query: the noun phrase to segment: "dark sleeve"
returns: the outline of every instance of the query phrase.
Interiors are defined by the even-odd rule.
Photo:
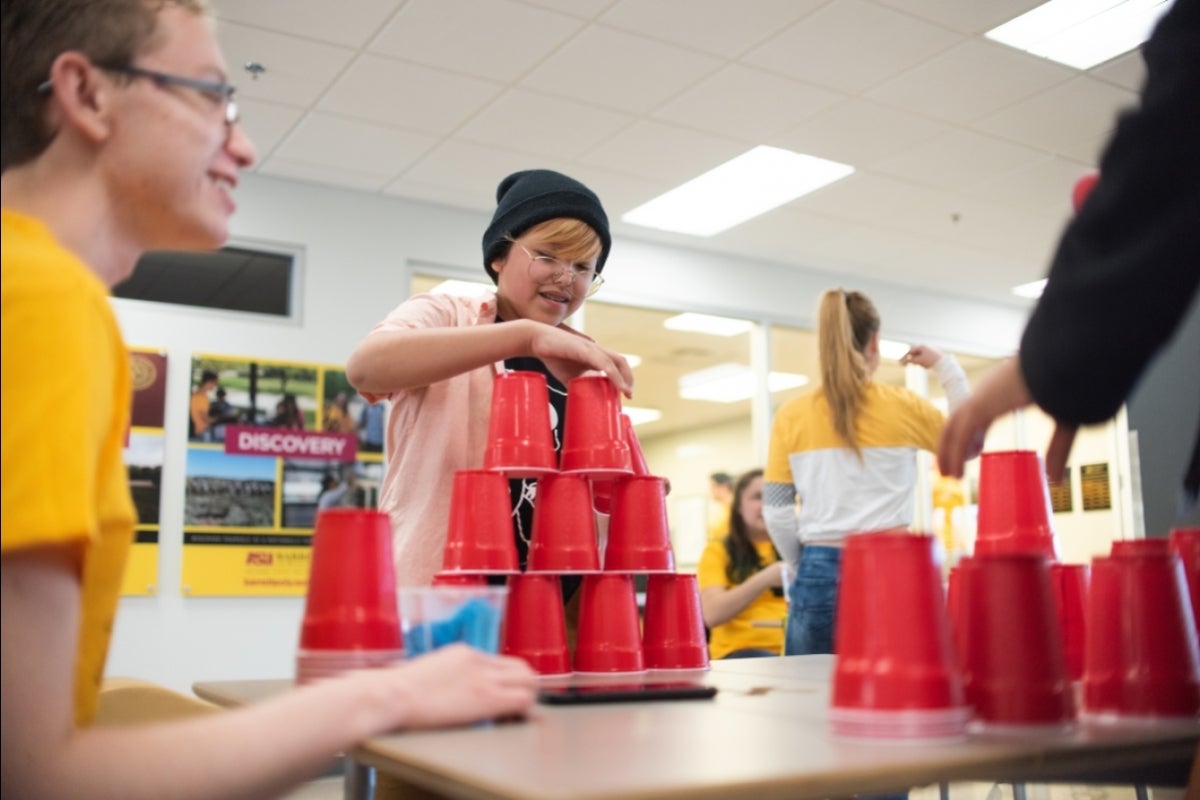
[[[1020,348],[1022,370],[1035,402],[1054,418],[1067,423],[1086,424],[1110,419],[1131,393],[1141,374],[1185,317],[1200,288],[1200,0],[1177,0],[1143,48],[1148,73],[1138,108],[1123,114],[1102,158],[1098,183],[1063,235],[1051,267],[1046,288],[1024,332]]]

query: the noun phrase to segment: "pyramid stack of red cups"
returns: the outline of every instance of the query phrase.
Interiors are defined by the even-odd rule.
[[[981,461],[977,542],[973,557],[963,558],[950,574],[949,601],[958,657],[976,724],[992,732],[1071,729],[1080,715],[1095,722],[1116,723],[1154,718],[1191,718],[1200,713],[1200,673],[1195,616],[1181,552],[1190,545],[1200,550],[1200,533],[1177,532],[1169,542],[1166,538],[1114,542],[1110,556],[1094,558],[1090,566],[1058,562],[1043,462],[1034,450],[984,453]]]
[[[496,575],[506,575],[509,593],[501,631],[501,652],[523,658],[541,675],[638,673],[648,670],[692,670],[708,668],[708,655],[696,576],[676,573],[666,513],[666,480],[650,474],[628,416],[621,413],[619,394],[604,375],[586,375],[568,381],[561,463],[555,453],[546,378],[535,372],[509,371],[497,375],[494,384],[487,448],[482,469],[458,472],[455,476],[443,566],[434,583],[481,581]],[[508,479],[533,477],[537,482],[526,571],[520,571],[514,535]],[[561,577],[582,576],[576,645],[572,655],[567,642]],[[640,617],[634,583],[634,575],[648,575],[643,624]],[[596,511],[609,516],[605,543],[598,536]]]

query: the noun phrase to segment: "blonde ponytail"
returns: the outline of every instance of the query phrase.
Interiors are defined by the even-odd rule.
[[[818,344],[823,393],[830,408],[835,431],[856,454],[861,453],[856,437],[856,415],[870,372],[865,355],[865,351],[872,337],[879,329],[880,322],[878,313],[869,299],[861,293],[830,290],[822,296],[818,310]]]

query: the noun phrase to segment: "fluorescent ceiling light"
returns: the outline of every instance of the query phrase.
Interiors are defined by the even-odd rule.
[[[1016,286],[1011,289],[1012,293],[1024,297],[1035,299],[1040,297],[1046,284],[1046,278]]]
[[[639,425],[656,421],[662,418],[662,412],[657,409],[629,406],[623,406],[621,412],[629,417],[632,424],[635,427]]]
[[[697,236],[711,236],[854,173],[851,166],[775,147],[759,146],[624,214],[622,220],[633,224]]]
[[[633,354],[622,353],[622,355],[626,360],[631,369],[635,368],[641,364],[643,360],[640,356]]]
[[[494,293],[495,289],[494,285],[458,280],[445,280],[430,289],[430,294],[445,294],[459,296],[474,297],[490,293]]]
[[[755,375],[749,366],[730,362],[686,374],[679,378],[679,395],[684,399],[726,403],[738,402],[753,397],[755,390]],[[771,393],[802,386],[808,383],[807,376],[792,373],[770,372],[768,376],[768,388]]]
[[[882,358],[890,360],[898,360],[904,356],[911,348],[909,344],[887,339],[880,339],[880,354]]]
[[[741,334],[748,331],[753,327],[753,323],[747,320],[687,312],[663,320],[663,327],[671,330],[691,332],[727,337]]]
[[[1156,22],[1171,7],[1171,0],[1051,0],[986,33],[989,39],[1081,70],[1085,70],[1136,48],[1148,38]]]

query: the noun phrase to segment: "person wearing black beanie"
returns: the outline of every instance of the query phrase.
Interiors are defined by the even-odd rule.
[[[561,173],[543,169],[516,172],[499,183],[496,194],[497,208],[482,240],[485,269],[494,282],[498,279],[491,262],[506,255],[512,240],[538,224],[556,218],[572,218],[586,223],[599,238],[601,246],[594,269],[598,276],[603,270],[611,245],[607,216],[597,196],[583,184]]]
[[[481,467],[486,447],[494,376],[504,370],[534,371],[546,376],[556,448],[561,447],[564,426],[566,386],[570,379],[586,372],[602,371],[623,395],[632,396],[632,373],[624,357],[567,326],[566,321],[599,286],[612,243],[607,215],[597,195],[581,182],[555,171],[531,168],[504,177],[496,191],[496,209],[482,237],[483,266],[497,287],[484,298],[432,294],[414,295],[392,311],[354,350],[347,364],[347,378],[369,402],[389,401],[385,468],[379,505],[392,519],[398,585],[427,586],[440,569],[448,526],[451,486],[455,472]],[[518,478],[511,483],[516,543],[522,565],[527,554],[534,486]]]

